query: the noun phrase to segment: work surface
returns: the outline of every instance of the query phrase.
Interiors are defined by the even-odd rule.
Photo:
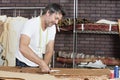
[[[69,68],[55,68],[51,69],[54,70],[54,71],[48,74],[42,73],[39,68],[31,68],[15,67],[0,67],[0,77],[6,77],[21,78],[27,80],[48,80],[46,79],[51,80],[110,80],[108,79],[110,76],[110,70],[108,69],[85,69],[81,68],[77,69]]]

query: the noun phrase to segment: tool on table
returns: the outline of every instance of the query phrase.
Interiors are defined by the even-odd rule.
[[[59,72],[61,70],[50,70],[50,72]]]
[[[48,74],[58,72],[61,70],[52,69],[48,72],[42,72],[40,71],[36,73],[43,74]]]

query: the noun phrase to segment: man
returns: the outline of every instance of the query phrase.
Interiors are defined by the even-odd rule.
[[[16,66],[26,67],[27,66],[34,67],[38,67],[38,66],[40,67],[42,72],[49,72],[50,70],[49,66],[48,66],[50,62],[51,58],[53,54],[54,46],[54,41],[56,32],[56,28],[55,25],[59,23],[57,22],[62,19],[62,18],[65,14],[64,11],[63,11],[61,6],[55,3],[51,4],[49,4],[43,11],[42,15],[35,18],[33,18],[27,21],[25,24],[20,36],[19,46],[19,50],[17,51],[16,58]],[[44,58],[43,56],[44,53]]]

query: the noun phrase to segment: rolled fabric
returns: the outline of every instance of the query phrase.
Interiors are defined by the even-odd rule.
[[[118,23],[119,35],[120,37],[120,19],[118,19]]]

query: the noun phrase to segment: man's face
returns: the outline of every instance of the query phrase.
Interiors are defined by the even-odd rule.
[[[62,18],[62,14],[58,13],[52,13],[54,14],[49,14],[47,19],[46,22],[46,26],[50,27],[51,26],[57,24],[58,24],[59,20],[63,19]]]

